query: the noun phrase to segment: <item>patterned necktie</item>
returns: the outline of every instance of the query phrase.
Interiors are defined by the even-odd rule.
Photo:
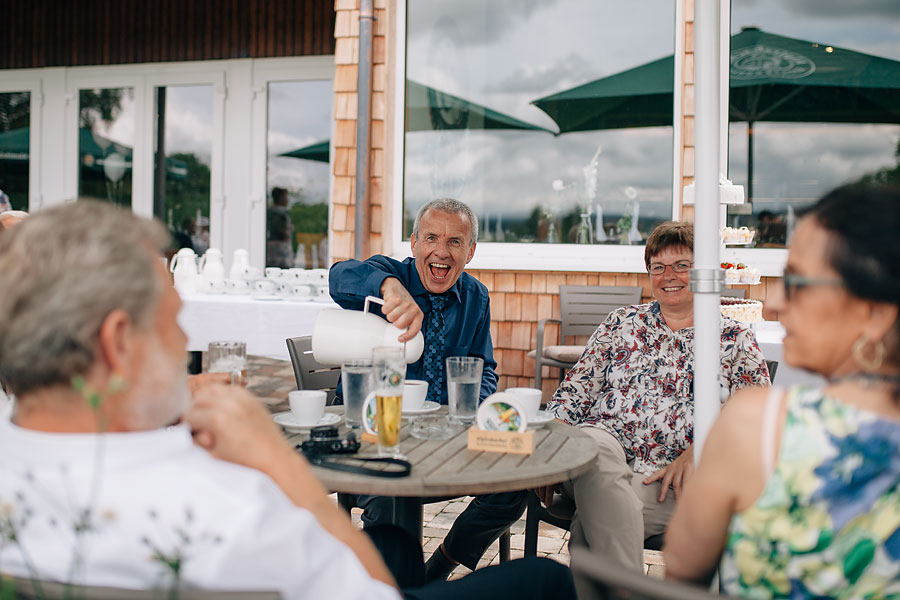
[[[429,383],[426,401],[440,402],[444,376],[443,360],[445,345],[443,308],[446,303],[447,297],[429,294],[432,309],[429,315],[428,325],[425,332],[425,341],[423,366],[424,370],[424,379]]]

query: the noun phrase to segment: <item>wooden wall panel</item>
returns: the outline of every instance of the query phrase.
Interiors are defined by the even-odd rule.
[[[0,37],[0,69],[121,64],[157,62],[334,54],[334,4],[327,0],[157,0],[142,2],[114,0],[10,0],[0,3],[0,23],[4,24],[4,35]]]

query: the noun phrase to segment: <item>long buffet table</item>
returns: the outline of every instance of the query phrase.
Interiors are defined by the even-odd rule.
[[[195,294],[182,297],[183,306],[177,321],[188,336],[188,351],[205,351],[211,341],[222,340],[244,341],[247,345],[247,353],[282,360],[290,360],[286,345],[285,338],[311,335],[316,316],[324,309],[339,307],[331,301],[309,301],[301,302],[283,299],[259,299],[249,295],[203,294]]]

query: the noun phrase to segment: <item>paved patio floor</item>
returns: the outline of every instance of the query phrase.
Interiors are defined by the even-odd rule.
[[[273,411],[288,410],[287,399],[288,393],[297,388],[290,362],[251,356],[249,360],[249,390],[255,394]],[[423,508],[424,518],[424,550],[426,559],[434,552],[452,525],[457,515],[463,511],[471,498],[465,497],[447,501],[425,504]],[[539,531],[538,554],[569,565],[568,541],[569,532],[555,527],[547,523],[541,523]],[[524,516],[511,527],[511,558],[523,557],[525,520]],[[664,571],[661,552],[644,551],[645,569],[649,575],[662,578]],[[479,563],[478,567],[499,563],[499,545],[496,541],[487,551]],[[468,568],[459,565],[451,575],[451,579],[461,577],[469,572]],[[353,522],[360,526],[360,509],[354,509],[352,515]]]

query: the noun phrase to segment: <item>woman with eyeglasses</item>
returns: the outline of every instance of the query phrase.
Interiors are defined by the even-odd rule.
[[[722,590],[731,595],[755,598],[882,598],[900,596],[900,318],[900,190],[842,187],[825,196],[798,222],[785,269],[783,298],[773,300],[785,329],[784,361],[820,374],[829,379],[824,389],[804,386],[741,391],[728,402],[707,439],[699,467],[686,488],[668,530],[665,550],[666,576],[705,583],[718,567]]]
[[[599,455],[590,471],[563,485],[561,503],[574,501],[575,512],[571,528],[572,543],[586,546],[609,562],[637,572],[643,568],[642,551],[645,538],[663,533],[684,482],[693,471],[693,294],[689,287],[693,256],[693,226],[689,223],[664,222],[647,238],[645,256],[654,302],[614,310],[591,337],[579,362],[570,370],[547,407],[561,421],[581,427],[598,442]],[[768,370],[750,327],[732,319],[722,317],[720,384],[725,398],[739,388],[769,384]],[[536,490],[552,512],[561,508],[552,506],[556,486]]]

